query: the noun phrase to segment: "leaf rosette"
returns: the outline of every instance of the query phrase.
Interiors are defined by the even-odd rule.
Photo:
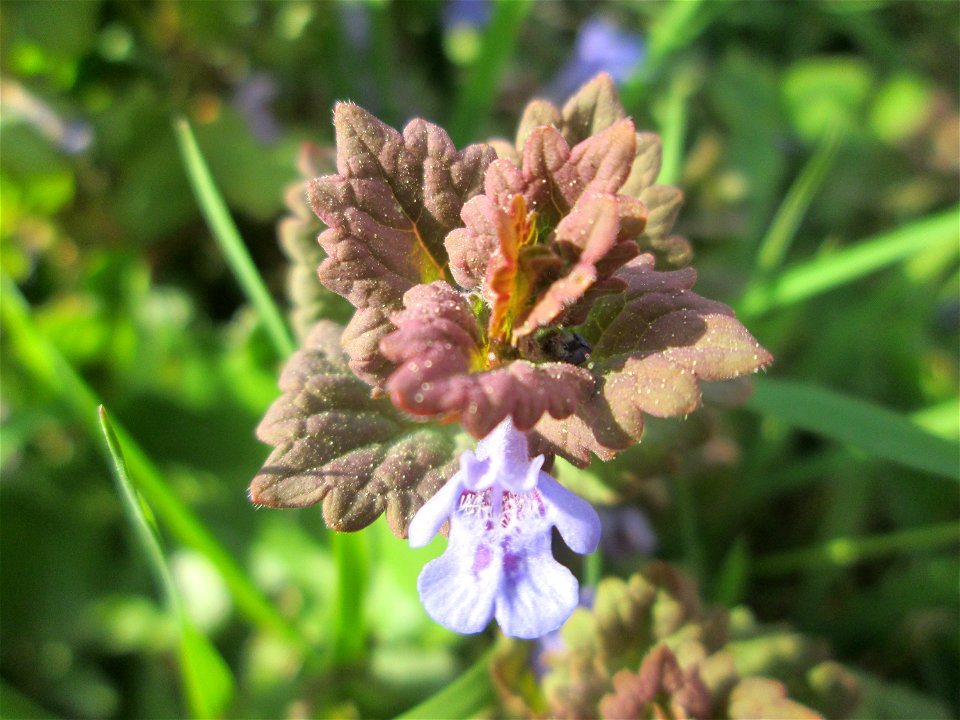
[[[606,460],[640,440],[644,415],[686,415],[701,404],[700,381],[726,380],[758,370],[772,359],[725,306],[693,293],[694,270],[673,268],[689,259],[689,246],[671,232],[683,196],[678,189],[654,184],[661,161],[657,136],[637,131],[618,101],[610,76],[599,75],[560,108],[536,100],[525,110],[515,144],[499,141],[456,149],[444,129],[417,118],[399,133],[352,103],[338,103],[334,113],[337,146],[336,171],[308,183],[309,204],[327,227],[318,237],[326,256],[319,265],[319,282],[347,299],[356,310],[340,337],[350,371],[367,385],[353,384],[351,392],[388,397],[396,410],[372,443],[383,443],[407,419],[458,421],[473,437],[482,438],[507,417],[529,436],[531,453],[558,454],[583,467],[595,456]],[[337,497],[350,495],[313,473],[335,461],[345,446],[324,444],[328,426],[306,415],[311,391],[322,386],[300,367],[285,373],[285,395],[269,413],[260,435],[277,448],[271,461],[277,473],[258,476],[255,496],[268,504],[295,505],[322,499],[334,527],[351,527],[367,521],[372,511],[341,510]],[[388,508],[398,534],[424,498],[425,486],[408,479],[385,482],[376,493],[365,495],[370,508]],[[434,456],[414,461],[421,480],[443,463]],[[363,465],[351,454],[347,478]],[[340,363],[326,350],[322,363]]]

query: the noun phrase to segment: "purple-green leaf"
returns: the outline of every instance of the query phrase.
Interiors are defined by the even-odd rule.
[[[275,447],[250,486],[250,498],[255,504],[276,507],[301,507],[322,503],[324,520],[334,530],[349,531],[361,529],[385,512],[392,532],[403,538],[411,517],[457,468],[451,434],[437,428],[414,424],[403,417],[384,399],[371,399],[369,388],[349,371],[340,348],[340,327],[321,320],[310,333],[303,348],[292,356],[279,379],[283,395],[272,405],[257,430],[258,439]]]
[[[357,309],[379,308],[379,316],[356,316],[350,325],[361,323],[364,330],[352,327],[347,332],[355,338],[377,326],[382,337],[388,313],[401,307],[403,294],[414,285],[446,278],[447,256],[443,241],[451,230],[461,225],[460,212],[464,202],[480,191],[487,166],[496,157],[492,147],[477,144],[458,152],[444,129],[420,119],[412,120],[401,134],[356,105],[340,102],[333,113],[337,144],[337,174],[317,178],[308,185],[311,207],[329,228],[318,238],[328,256],[319,267],[319,278],[326,287],[346,297]],[[351,345],[348,350],[358,373],[372,384],[382,380],[385,364],[376,358],[375,344],[369,342],[358,348]]]

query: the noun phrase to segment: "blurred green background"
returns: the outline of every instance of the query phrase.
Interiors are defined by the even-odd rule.
[[[173,132],[174,117],[186,117],[251,255],[277,301],[284,303],[287,266],[275,233],[302,143],[330,144],[334,100],[352,99],[395,127],[418,115],[447,127],[458,144],[511,135],[524,103],[537,94],[559,101],[600,69],[617,78],[627,113],[665,139],[662,181],[681,185],[688,196],[677,227],[693,244],[701,294],[728,302],[777,360],[745,407],[650,424],[650,440],[612,464],[573,478],[592,498],[642,508],[657,534],[657,554],[692,573],[711,602],[749,605],[763,621],[784,622],[828,642],[837,658],[900,694],[892,715],[958,714],[958,594],[958,326],[960,4],[953,3],[820,0],[805,2],[293,2],[5,2],[0,5],[0,268],[3,277],[0,522],[0,711],[5,717],[366,717],[395,715],[445,686],[489,645],[489,637],[460,638],[431,623],[419,606],[414,582],[421,567],[443,544],[413,552],[379,523],[354,537],[327,532],[318,511],[255,510],[246,500],[245,487],[268,453],[252,434],[276,390],[281,358],[200,215]],[[95,407],[107,407],[146,510],[118,494]],[[128,521],[155,517],[162,550],[152,561]],[[630,573],[644,561],[637,549],[604,559],[607,572]]]

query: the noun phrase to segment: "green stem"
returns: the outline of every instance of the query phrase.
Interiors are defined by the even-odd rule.
[[[738,314],[744,317],[758,316],[777,308],[796,303],[850,283],[910,256],[943,244],[951,243],[954,250],[958,247],[958,227],[957,218],[960,208],[953,208],[938,214],[927,217],[884,234],[865,239],[846,249],[821,256],[789,267],[769,282],[752,286],[743,296],[738,305]]]
[[[457,98],[450,127],[450,135],[459,146],[476,139],[476,135],[492,108],[501,77],[508,61],[514,50],[524,19],[534,5],[528,0],[498,0],[494,5],[494,12],[483,38],[481,49]]]
[[[940,524],[900,531],[882,535],[854,538],[845,537],[832,540],[812,548],[787,552],[756,559],[751,567],[754,572],[763,575],[787,574],[801,570],[814,570],[826,567],[846,567],[865,560],[900,552],[912,552],[943,547],[960,542],[960,523],[951,521]]]
[[[475,717],[494,701],[494,692],[490,675],[490,668],[494,653],[494,646],[481,655],[473,665],[460,676],[440,691],[418,705],[397,716],[398,719],[466,718]]]
[[[684,548],[684,552],[687,564],[691,572],[698,581],[702,583],[705,579],[703,574],[704,570],[703,554],[698,531],[697,516],[693,494],[688,484],[690,479],[683,477],[676,477],[670,484],[677,513],[677,520]]]
[[[365,605],[364,601],[370,580],[371,555],[369,530],[350,533],[334,532],[329,536],[337,570],[337,580],[332,607],[332,661],[335,666],[354,665],[362,660],[366,652],[367,632],[364,615]]]
[[[795,237],[801,222],[831,168],[843,138],[843,133],[838,126],[824,136],[815,152],[798,176],[785,197],[776,214],[765,237],[761,241],[757,255],[755,272],[757,280],[767,278],[781,266]]]
[[[663,113],[661,125],[662,146],[663,150],[661,169],[657,179],[658,183],[670,185],[676,184],[680,179],[687,126],[687,102],[696,86],[696,80],[691,68],[678,71],[672,80]]]
[[[186,119],[178,118],[173,126],[192,189],[209,227],[225,256],[244,293],[256,309],[264,324],[278,354],[283,358],[289,357],[296,348],[292,335],[278,307],[274,302],[245,246],[197,144],[195,137]]]

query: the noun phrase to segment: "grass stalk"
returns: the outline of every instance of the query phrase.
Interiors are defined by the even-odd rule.
[[[190,125],[185,118],[178,118],[174,125],[176,137],[192,189],[210,230],[225,256],[245,295],[257,311],[279,356],[283,358],[289,357],[296,348],[292,334],[281,312],[271,296],[242,239],[217,188],[209,169],[200,151]]]
[[[835,159],[843,137],[843,132],[839,128],[835,128],[823,137],[814,154],[804,167],[789,190],[777,211],[766,235],[761,242],[756,257],[755,277],[757,281],[768,278],[781,267],[800,225],[814,198],[821,187]]]
[[[842,537],[831,540],[815,547],[781,553],[755,559],[751,570],[758,575],[777,575],[806,570],[816,570],[828,567],[838,568],[847,567],[863,561],[892,554],[915,552],[942,548],[960,543],[960,524],[954,521],[884,534],[864,537]]]
[[[398,720],[442,718],[470,718],[479,716],[481,711],[494,701],[494,691],[490,675],[490,667],[495,649],[491,647],[480,656],[470,668],[443,689],[418,705],[397,716]]]
[[[193,717],[200,718],[220,717],[233,696],[236,683],[228,665],[206,636],[195,628],[187,615],[160,541],[159,533],[152,516],[130,482],[120,442],[114,430],[104,407],[100,405],[98,409],[99,420],[114,473],[115,482],[127,516],[164,597],[168,612],[175,621],[180,631],[179,666],[185,699]]]
[[[480,51],[472,66],[467,72],[467,78],[456,100],[450,125],[450,134],[458,147],[475,140],[485,118],[489,117],[500,83],[501,77],[513,52],[525,18],[534,5],[530,0],[497,0],[494,4],[493,14],[484,34]]]
[[[796,382],[762,377],[755,380],[755,391],[747,403],[747,407],[765,416],[775,417],[788,424],[858,448],[872,456],[955,481],[960,481],[960,444],[929,432],[908,418],[876,405],[824,389]]]
[[[779,308],[797,303],[851,283],[877,271],[921,252],[942,245],[951,244],[955,252],[960,242],[959,208],[955,208],[921,219],[910,224],[859,242],[849,248],[793,265],[768,282],[753,286],[745,293],[738,304],[738,313],[743,317],[755,317]]]

